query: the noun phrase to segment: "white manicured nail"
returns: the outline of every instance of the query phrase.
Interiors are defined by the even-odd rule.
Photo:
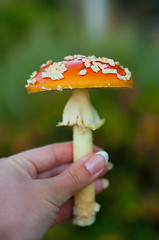
[[[105,158],[106,164],[108,163],[109,156],[107,152],[103,151],[98,151],[100,152],[95,153],[101,155]]]
[[[89,157],[85,164],[86,169],[92,174],[93,174],[97,173],[103,169],[104,169],[104,168],[106,164],[105,157],[102,156],[104,155],[97,154],[99,155],[94,154],[90,159]]]
[[[105,189],[109,187],[109,183],[110,184],[108,179],[103,179],[105,178],[101,179],[102,185],[103,185],[103,189]]]
[[[113,163],[109,161],[107,165],[107,169],[109,170],[112,170],[114,167]]]

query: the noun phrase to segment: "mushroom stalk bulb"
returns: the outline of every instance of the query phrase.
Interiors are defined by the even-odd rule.
[[[34,92],[56,90],[61,91],[65,89],[72,89],[72,95],[64,109],[62,122],[59,123],[58,126],[73,126],[73,159],[76,161],[85,155],[91,153],[93,149],[92,131],[97,129],[104,123],[104,119],[100,119],[98,113],[92,105],[90,101],[88,90],[90,88],[117,87],[126,87],[133,88],[133,83],[130,71],[126,68],[119,66],[119,62],[114,62],[114,60],[108,58],[91,56],[87,57],[83,55],[66,56],[62,62],[52,62],[51,60],[41,66],[39,72],[34,72],[27,81],[26,87],[28,92]],[[74,198],[74,208],[73,215],[74,213],[73,223],[79,226],[90,226],[95,220],[96,212],[100,210],[100,205],[95,202],[95,195],[94,182],[76,194]]]

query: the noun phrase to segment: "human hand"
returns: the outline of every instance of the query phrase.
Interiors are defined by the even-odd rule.
[[[74,194],[95,180],[96,192],[100,192],[103,188],[102,182],[99,178],[105,174],[107,170],[105,164],[105,160],[103,156],[92,153],[82,158],[75,163],[72,163],[72,153],[73,149],[71,141],[66,143],[54,144],[31,150],[20,153],[7,158],[0,159],[0,230],[0,240],[22,240],[34,239],[38,240],[43,238],[44,236],[53,225],[71,218],[72,214],[72,201],[66,202],[71,199]],[[94,161],[95,165],[90,170],[86,168]],[[94,147],[94,153],[100,150],[96,147]]]

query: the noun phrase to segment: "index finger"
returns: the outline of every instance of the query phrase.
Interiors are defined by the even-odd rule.
[[[60,143],[52,144],[37,148],[25,151],[15,155],[16,156],[19,158],[19,161],[24,161],[24,165],[26,164],[27,166],[27,162],[30,162],[32,166],[36,169],[37,174],[45,172],[55,167],[63,164],[70,163],[73,161],[73,143],[71,142],[63,142],[65,143]],[[93,147],[93,151],[95,152],[99,151],[99,148],[98,147],[94,145]]]
[[[73,156],[73,146],[72,142],[67,142],[63,143],[60,143],[52,144],[37,148],[33,149],[17,154],[17,156],[25,160],[29,161],[34,165],[37,170],[38,173],[40,173],[48,170],[54,167],[65,163],[72,162]]]

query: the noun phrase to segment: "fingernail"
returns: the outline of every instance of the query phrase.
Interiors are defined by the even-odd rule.
[[[102,183],[103,189],[105,189],[109,187],[109,180],[107,179],[103,179],[105,178],[101,179]]]
[[[108,170],[112,170],[114,166],[113,163],[109,162],[108,161],[107,168]]]
[[[100,152],[95,153],[101,155],[105,158],[106,164],[108,163],[109,156],[107,152],[103,151],[98,151]]]
[[[94,156],[90,158],[86,161],[85,166],[89,173],[90,172],[92,174],[98,173],[101,170],[105,167],[106,163],[105,157],[101,154],[95,154]]]

